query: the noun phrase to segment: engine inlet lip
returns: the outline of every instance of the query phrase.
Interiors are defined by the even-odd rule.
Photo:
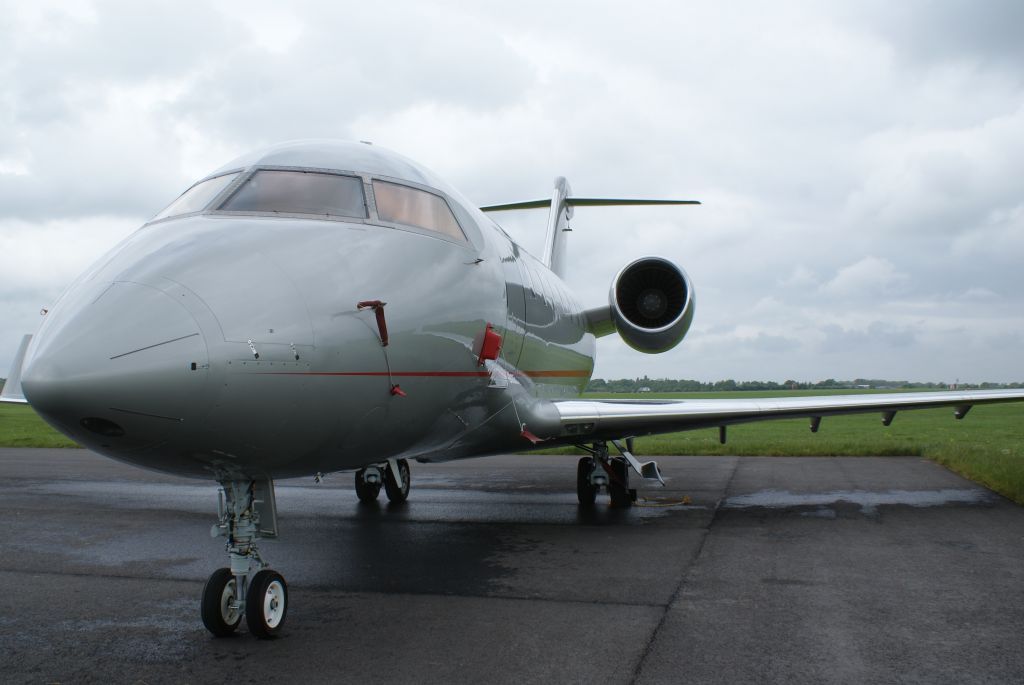
[[[630,263],[621,270],[614,281],[613,289],[621,314],[630,325],[645,332],[654,333],[668,331],[676,325],[686,316],[692,297],[692,289],[686,275],[672,263],[659,257],[645,257]],[[672,298],[668,287],[661,291],[666,299],[666,310],[662,315],[652,321],[642,313],[638,299],[651,288],[644,277],[654,272],[654,278],[677,288],[681,286],[682,298]]]

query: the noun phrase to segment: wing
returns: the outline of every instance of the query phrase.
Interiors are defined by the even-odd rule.
[[[7,403],[16,403],[23,404],[28,403],[21,389],[21,377],[22,367],[26,351],[32,336],[30,334],[24,336],[20,344],[12,364],[11,370],[0,394],[0,402]]]
[[[596,440],[614,440],[626,437],[682,431],[766,420],[809,417],[814,432],[822,417],[843,414],[880,413],[883,424],[888,425],[898,411],[948,406],[954,408],[953,415],[960,420],[976,404],[1024,401],[1024,389],[994,390],[817,396],[785,398],[654,400],[625,401],[619,400],[567,400],[554,402],[560,416],[561,428],[560,442],[590,442]]]

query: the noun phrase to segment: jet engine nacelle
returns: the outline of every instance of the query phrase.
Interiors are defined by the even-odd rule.
[[[684,338],[692,322],[695,301],[693,287],[686,273],[672,262],[660,257],[644,257],[625,266],[614,279],[609,293],[609,306],[612,323],[624,341],[634,349],[647,353],[660,353],[673,348]]]

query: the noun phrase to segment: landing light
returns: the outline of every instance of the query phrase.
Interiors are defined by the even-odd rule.
[[[109,420],[97,417],[87,417],[80,420],[82,427],[94,433],[108,437],[122,437],[125,433],[123,428],[117,424]]]

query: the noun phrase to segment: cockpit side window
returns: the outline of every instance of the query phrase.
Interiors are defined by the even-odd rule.
[[[219,207],[219,210],[270,213],[303,214],[337,217],[368,218],[362,179],[357,177],[317,172],[263,169],[257,171]]]
[[[416,188],[378,180],[372,181],[378,216],[383,221],[417,227],[440,233],[446,236],[463,242],[467,240],[447,203],[442,197]]]
[[[151,220],[155,221],[174,216],[200,211],[237,177],[240,172],[234,172],[208,179],[191,187]]]

